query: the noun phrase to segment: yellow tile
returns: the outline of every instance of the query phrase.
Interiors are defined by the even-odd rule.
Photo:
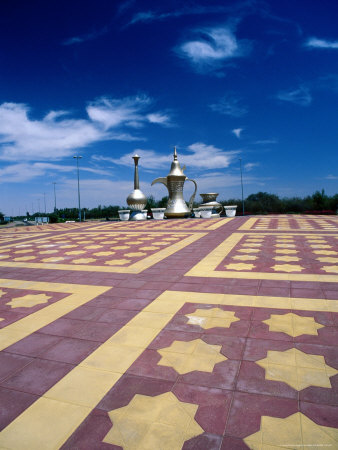
[[[6,427],[0,434],[0,446],[9,449],[31,450],[36,449],[53,450],[60,447],[63,442],[70,436],[90,412],[90,408],[82,406],[57,401],[41,397],[39,400],[34,403],[22,414],[13,422]]]
[[[115,383],[117,382],[121,375],[122,374],[108,372],[85,367],[77,366],[43,395],[44,397],[53,399],[62,402],[75,404],[94,408]],[[91,389],[87,389],[89,385]]]
[[[148,347],[148,346],[157,335],[159,330],[140,326],[130,326],[126,325],[120,330],[111,338],[106,341],[107,345],[111,342],[115,345],[139,347],[144,349]]]
[[[124,347],[111,343],[107,345],[104,344],[92,353],[84,360],[80,364],[79,366],[93,368],[100,370],[103,370],[115,373],[123,374],[143,351],[143,347]]]
[[[316,322],[313,317],[305,317],[292,313],[288,313],[286,314],[272,314],[269,319],[262,321],[269,326],[269,330],[275,332],[282,332],[287,334],[293,337],[299,336],[303,334],[314,335],[319,335],[317,330],[324,327],[323,325]]]
[[[161,329],[172,319],[172,314],[146,312],[141,311],[138,315],[133,318],[128,324],[130,326],[135,326],[147,328],[157,329]]]

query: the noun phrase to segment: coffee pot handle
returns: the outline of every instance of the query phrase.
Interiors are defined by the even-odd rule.
[[[189,201],[189,209],[192,210],[193,204],[197,190],[197,184],[195,180],[187,178],[186,181],[190,181],[194,183],[195,187],[194,193],[192,195]]]

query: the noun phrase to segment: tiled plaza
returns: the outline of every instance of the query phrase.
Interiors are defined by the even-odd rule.
[[[336,216],[280,216],[197,219],[132,222],[70,223],[0,230],[0,449],[31,450],[59,449],[86,450],[100,449],[151,450],[199,449],[208,450],[338,448],[338,220]]]

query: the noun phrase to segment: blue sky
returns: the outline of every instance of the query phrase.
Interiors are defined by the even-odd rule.
[[[152,179],[168,174],[174,144],[177,148],[180,162],[187,165],[186,175],[197,180],[198,192],[219,192],[218,200],[241,196],[239,158],[243,161],[244,195],[264,190],[282,196],[304,196],[322,188],[329,194],[337,193],[338,179],[337,165],[338,47],[338,3],[332,0],[262,1],[156,1],[130,0],[120,1],[4,0],[0,4],[0,210],[10,215],[41,210],[53,211],[54,203],[53,182],[56,182],[57,207],[77,206],[77,188],[75,155],[81,155],[80,176],[82,206],[88,207],[112,204],[125,205],[125,199],[133,187],[133,154],[140,154],[140,178],[142,191],[159,199],[166,194],[164,185],[150,186]],[[191,192],[192,184],[187,182],[186,200]]]

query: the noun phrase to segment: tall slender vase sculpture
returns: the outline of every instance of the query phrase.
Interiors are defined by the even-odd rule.
[[[145,220],[146,218],[142,210],[144,209],[147,202],[147,198],[145,196],[139,188],[138,162],[140,158],[137,154],[132,157],[134,160],[135,167],[134,172],[134,189],[127,198],[127,203],[132,211],[130,218],[130,220]]]

